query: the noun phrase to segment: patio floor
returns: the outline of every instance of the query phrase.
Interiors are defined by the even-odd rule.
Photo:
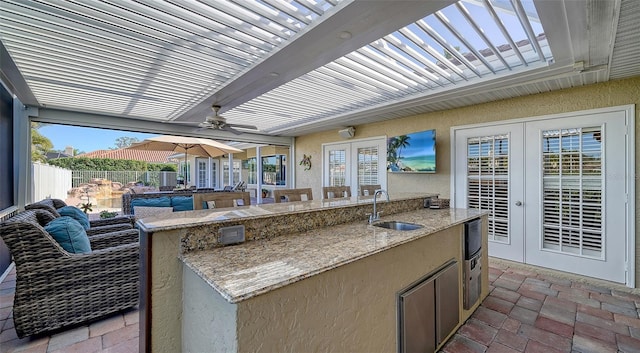
[[[640,352],[640,296],[632,293],[630,289],[612,284],[497,260],[491,260],[489,272],[490,294],[469,320],[463,325],[442,350],[447,353],[483,352],[492,353],[524,352],[529,353],[579,352],[592,353],[621,352]],[[132,310],[86,325],[40,337],[18,339],[13,328],[12,307],[16,271],[12,271],[0,285],[0,352],[138,352],[138,310]]]

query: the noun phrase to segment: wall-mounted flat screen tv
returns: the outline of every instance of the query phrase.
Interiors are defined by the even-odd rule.
[[[436,173],[436,131],[434,129],[391,137],[387,140],[387,171],[394,173]]]

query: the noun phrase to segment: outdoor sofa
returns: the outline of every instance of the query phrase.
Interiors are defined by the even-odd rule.
[[[19,213],[0,224],[0,235],[12,254],[16,269],[16,284],[13,308],[13,319],[17,335],[21,338],[70,326],[86,323],[138,305],[139,291],[139,233],[137,229],[130,229],[88,237],[91,249],[84,253],[71,253],[64,249],[46,229],[57,218],[44,209],[31,209]],[[60,218],[67,221],[69,216]]]
[[[144,207],[146,212],[150,208],[156,208],[172,212],[203,209],[209,208],[206,202],[214,200],[224,200],[216,207],[232,207],[235,205],[250,205],[251,201],[249,192],[234,191],[214,191],[210,189],[202,189],[192,190],[188,189],[179,191],[167,192],[161,192],[138,194],[122,194],[122,213],[128,215],[141,216],[134,210],[138,207]],[[237,200],[234,204],[232,200]],[[147,216],[152,213],[146,213]]]

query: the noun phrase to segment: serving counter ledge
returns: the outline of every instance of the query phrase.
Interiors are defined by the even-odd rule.
[[[410,231],[391,230],[367,224],[365,220],[286,235],[203,251],[190,252],[180,256],[185,264],[215,289],[231,303],[236,303],[352,262],[388,249],[429,235],[481,216],[483,212],[477,210],[459,209],[422,209],[383,217],[380,221],[394,220],[418,224],[424,227]]]

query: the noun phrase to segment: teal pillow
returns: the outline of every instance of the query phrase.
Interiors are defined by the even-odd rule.
[[[133,206],[156,207],[171,207],[171,199],[165,196],[165,197],[150,198],[144,199],[146,198],[137,198],[131,201],[131,205],[130,214],[134,214]]]
[[[174,211],[184,211],[193,210],[193,197],[191,196],[175,196],[171,198],[171,207],[172,205]]]
[[[62,216],[67,216],[72,218],[79,222],[83,227],[87,231],[90,227],[90,223],[87,214],[86,214],[78,208],[73,206],[65,206],[58,209],[58,213]]]
[[[85,230],[79,222],[68,216],[62,216],[48,223],[44,228],[59,244],[65,250],[70,253],[91,253],[91,248],[89,240]]]

